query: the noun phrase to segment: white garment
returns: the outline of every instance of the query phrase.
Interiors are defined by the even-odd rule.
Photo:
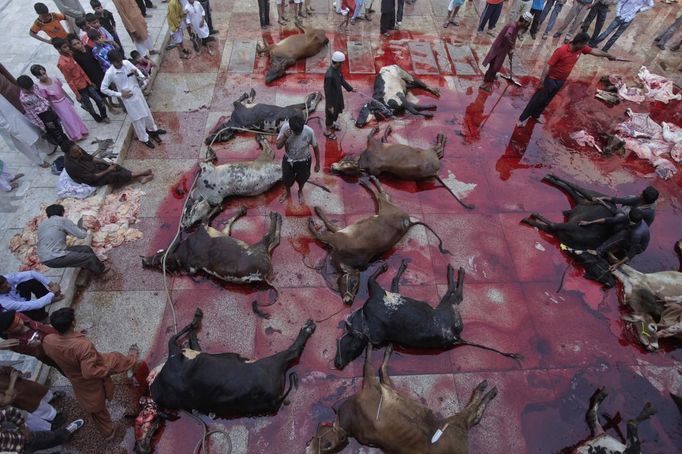
[[[12,190],[11,184],[10,182],[14,176],[7,171],[2,161],[0,161],[0,191],[8,192]]]
[[[53,397],[52,391],[48,391],[41,401],[37,409],[31,413],[26,414],[26,424],[29,430],[34,432],[37,431],[47,431],[51,430],[51,424],[57,413],[56,409],[48,403]]]
[[[139,141],[145,142],[149,141],[149,136],[147,131],[156,131],[158,128],[154,121],[153,117],[149,116],[141,119],[132,121],[132,124],[135,131],[137,137]]]
[[[30,160],[34,163],[39,165],[44,161],[39,152],[48,153],[50,149],[49,144],[41,138],[41,131],[35,126],[3,96],[0,96],[0,134],[10,148],[15,148],[22,153]]]
[[[142,80],[146,79],[142,72],[127,60],[124,60],[120,69],[116,69],[114,65],[107,69],[101,85],[101,90],[105,95],[120,98],[125,106],[127,113],[133,124],[138,139],[146,143],[150,139],[145,131],[141,131],[139,125],[141,120],[143,120],[141,124],[146,125],[153,131],[157,129],[153,119],[152,114],[139,86],[138,79]],[[122,92],[125,90],[131,91],[133,95],[127,99],[122,97]],[[113,82],[119,91],[110,90],[109,85]]]
[[[152,50],[153,46],[153,45],[149,36],[146,40],[142,41],[135,41],[134,44],[136,48],[136,49],[140,54],[142,57],[149,56],[150,54],[150,50]]]
[[[94,193],[98,188],[82,183],[78,183],[71,179],[71,178],[64,168],[59,177],[57,188],[57,196],[60,198],[76,198],[83,199],[88,197]]]
[[[186,15],[185,19],[187,24],[191,26],[192,31],[200,38],[207,38],[209,35],[209,31],[208,26],[205,20],[205,12],[201,4],[195,0],[194,3],[188,3],[184,8]],[[203,27],[200,25],[203,21]]]

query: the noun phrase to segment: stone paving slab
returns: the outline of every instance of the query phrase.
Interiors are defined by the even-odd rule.
[[[408,46],[412,62],[412,67],[415,74],[420,75],[430,74],[431,75],[435,75],[439,74],[439,69],[437,61],[430,42],[425,42],[409,41]]]
[[[256,42],[252,40],[235,40],[232,44],[230,59],[228,66],[228,71],[240,73],[250,73],[253,71],[256,53]]]
[[[375,70],[371,44],[369,42],[361,41],[348,41],[347,50],[348,48],[349,72],[352,74],[374,74]]]

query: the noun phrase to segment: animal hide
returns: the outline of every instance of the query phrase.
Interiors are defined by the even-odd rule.
[[[596,148],[601,154],[602,150],[601,148],[597,143],[594,137],[584,130],[581,130],[573,132],[568,136],[573,140],[580,146],[590,146]]]
[[[129,226],[136,223],[139,216],[140,200],[144,192],[138,189],[127,189],[120,192],[114,193],[104,197],[100,195],[85,199],[68,198],[56,201],[64,206],[66,217],[76,223],[82,215],[84,222],[84,227],[93,232],[91,245],[94,251],[101,260],[105,260],[109,251],[125,242],[138,240],[143,236],[141,231]],[[37,226],[47,218],[43,211],[47,205],[43,205],[40,210],[42,214],[31,219],[22,232],[13,236],[10,241],[9,249],[22,264],[19,271],[34,269],[43,273],[49,269],[41,264],[37,254],[36,246],[37,238]],[[68,236],[67,245],[77,244],[78,239]]]
[[[671,100],[682,100],[682,94],[673,94],[673,81],[662,76],[650,73],[646,67],[642,66],[638,73],[638,77],[644,84],[646,98],[650,100],[659,101],[667,104]]]

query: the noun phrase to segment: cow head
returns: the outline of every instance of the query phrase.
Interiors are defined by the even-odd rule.
[[[373,120],[384,120],[394,116],[394,112],[391,107],[400,107],[398,106],[387,106],[376,100],[370,102],[363,105],[355,121],[355,126],[359,128],[363,127]]]
[[[622,319],[627,322],[631,323],[639,342],[649,351],[654,351],[659,348],[657,331],[658,331],[657,324],[651,314],[632,314],[623,316]]]
[[[351,176],[357,176],[363,173],[359,166],[359,157],[350,155],[344,157],[336,163],[331,163],[331,171],[344,175]]]
[[[153,255],[145,257],[142,257],[142,263],[143,267],[148,268],[161,268],[163,265],[163,257],[167,250],[161,249]],[[177,261],[173,258],[171,252],[166,259],[166,267],[167,271],[175,271],[178,269],[178,265]]]
[[[306,447],[306,454],[328,454],[337,453],[344,449],[348,444],[348,435],[345,430],[335,424],[329,423],[323,423],[318,426],[316,434],[309,442]]]
[[[343,303],[347,305],[352,305],[359,288],[360,281],[360,277],[358,272],[354,270],[351,270],[340,275],[337,282],[339,291],[342,296]]]
[[[367,125],[371,121],[375,119],[375,117],[370,109],[370,103],[365,103],[362,107],[355,121],[355,127],[361,128]]]
[[[281,77],[285,74],[287,68],[296,62],[293,58],[278,55],[271,57],[270,65],[266,74],[265,83],[268,84]]]
[[[213,208],[208,201],[202,198],[199,200],[195,200],[190,195],[190,200],[188,201],[183,213],[180,223],[181,229],[188,229],[196,223],[208,218]]]
[[[337,350],[334,362],[334,366],[338,369],[341,370],[352,361],[361,355],[370,340],[364,333],[365,330],[364,319],[361,311],[355,311],[345,322],[345,333],[337,342]]]
[[[323,98],[322,94],[319,92],[315,92],[307,95],[304,102],[307,109],[309,113],[315,111],[318,105]]]

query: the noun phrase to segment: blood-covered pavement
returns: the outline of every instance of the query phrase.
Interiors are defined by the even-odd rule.
[[[569,202],[563,194],[540,181],[549,171],[588,187],[612,194],[632,194],[652,183],[662,192],[649,248],[631,264],[644,272],[679,268],[672,246],[678,238],[682,179],[658,180],[649,164],[632,158],[599,156],[595,150],[578,146],[567,137],[573,131],[604,132],[623,119],[627,107],[682,126],[681,103],[624,103],[610,108],[593,98],[600,76],[616,72],[632,79],[641,63],[666,76],[660,65],[680,57],[648,49],[655,33],[674,18],[678,7],[662,5],[636,19],[611,52],[632,59],[633,63],[613,63],[587,55],[581,58],[568,83],[545,112],[544,123],[516,131],[513,124],[533,92],[545,61],[559,40],[525,40],[516,47],[515,68],[523,88],[498,81],[491,95],[477,90],[482,78],[479,64],[493,38],[475,33],[476,14],[471,1],[462,10],[459,27],[441,28],[447,4],[444,0],[421,1],[407,6],[402,28],[386,40],[378,34],[378,15],[370,23],[362,21],[345,31],[336,29],[341,20],[323,0],[312,1],[318,12],[304,23],[327,29],[331,48],[350,55],[343,73],[360,94],[371,96],[374,75],[384,65],[397,63],[442,91],[440,99],[416,90],[420,102],[439,105],[432,120],[406,115],[390,122],[393,132],[390,140],[428,148],[439,132],[448,136],[440,175],[476,186],[465,199],[476,208],[467,212],[439,184],[381,179],[392,199],[414,217],[425,221],[442,237],[452,256],[439,253],[436,238],[422,227],[413,228],[384,259],[390,268],[378,281],[387,287],[403,258],[410,262],[401,283],[404,294],[436,303],[446,290],[446,264],[466,270],[464,300],[460,307],[464,323],[463,338],[524,355],[522,364],[489,352],[464,346],[443,352],[395,351],[389,369],[400,391],[446,416],[462,408],[475,385],[484,378],[499,391],[478,427],[470,431],[471,452],[499,453],[558,452],[588,435],[583,416],[592,391],[606,385],[611,393],[603,405],[604,412],[632,417],[648,399],[660,412],[639,429],[646,452],[674,452],[682,443],[682,433],[674,427],[680,416],[667,393],[682,391],[682,381],[676,369],[682,356],[669,342],[657,353],[643,352],[621,321],[617,290],[605,290],[580,276],[550,237],[518,223],[535,210],[559,221]],[[267,232],[270,210],[284,214],[281,243],[273,252],[274,282],[280,294],[275,303],[262,309],[272,315],[268,321],[251,312],[251,301],[270,304],[273,292],[216,282],[202,277],[168,276],[179,327],[189,322],[197,306],[206,313],[199,339],[205,352],[232,351],[249,358],[260,358],[287,348],[307,319],[321,320],[296,367],[301,382],[277,415],[227,420],[202,417],[210,427],[220,426],[229,433],[233,453],[302,452],[320,422],[333,420],[332,405],[361,389],[361,358],[340,372],[331,366],[343,319],[366,301],[365,275],[353,308],[346,308],[318,272],[308,267],[323,261],[325,250],[308,235],[307,222],[313,205],[321,205],[342,226],[374,212],[372,198],[355,180],[330,175],[330,164],[346,154],[362,152],[370,128],[356,129],[351,121],[367,98],[348,92],[338,142],[323,138],[324,108],[320,105],[309,121],[319,140],[323,170],[311,177],[331,188],[331,195],[309,185],[305,188],[306,205],[280,204],[281,184],[259,197],[230,200],[213,224],[218,225],[244,204],[250,211],[235,224],[233,235],[250,243]],[[142,268],[139,258],[166,246],[175,234],[184,200],[205,150],[202,139],[241,94],[255,88],[257,102],[284,104],[300,102],[307,93],[322,90],[324,57],[297,64],[270,87],[263,84],[267,58],[255,55],[257,41],[277,41],[295,32],[292,26],[259,33],[255,2],[212,1],[214,26],[220,31],[213,56],[202,54],[182,61],[175,50],[167,51],[149,101],[158,124],[169,131],[162,145],[151,151],[133,140],[125,164],[133,168],[153,167],[156,179],[146,186],[139,227],[145,239],[112,251],[113,278],[86,289],[76,310],[101,350],[125,349],[136,341],[151,367],[163,360],[174,317],[166,302],[161,272]],[[166,424],[156,448],[159,453],[190,452],[203,433],[199,424],[184,413],[179,421]],[[214,147],[220,162],[257,157],[258,149],[253,137],[246,134]],[[71,445],[87,453],[97,435],[88,424]],[[210,443],[213,452],[226,452],[227,442],[218,434]],[[134,443],[129,419],[127,433],[119,449],[129,451]],[[352,442],[345,452],[375,452]],[[141,389],[132,387],[121,399],[132,399]],[[374,364],[378,367],[381,353],[375,352]],[[565,271],[562,291],[556,292]]]

